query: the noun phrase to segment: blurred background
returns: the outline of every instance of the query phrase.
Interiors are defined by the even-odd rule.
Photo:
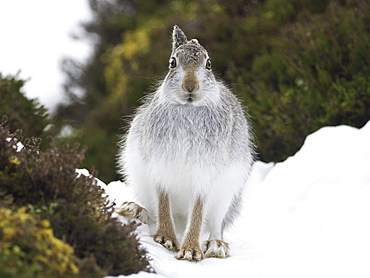
[[[115,164],[119,135],[124,133],[127,127],[126,117],[134,112],[142,97],[153,90],[155,85],[166,75],[171,48],[171,33],[174,24],[179,25],[189,38],[197,38],[210,54],[214,73],[227,84],[240,99],[250,115],[256,137],[258,159],[267,162],[284,160],[295,153],[302,145],[306,136],[323,126],[345,124],[361,128],[370,118],[370,4],[368,0],[233,0],[191,0],[185,1],[163,0],[152,1],[138,0],[90,0],[86,1],[71,1],[67,9],[55,6],[58,1],[40,1],[46,4],[43,13],[50,14],[52,9],[65,19],[74,18],[72,27],[68,27],[77,44],[69,51],[75,55],[65,54],[58,64],[63,73],[62,88],[57,86],[57,79],[47,88],[55,88],[55,92],[48,92],[56,102],[46,108],[34,95],[27,95],[25,79],[32,77],[33,71],[28,72],[26,77],[22,74],[3,72],[0,55],[0,115],[7,114],[11,128],[23,128],[24,136],[55,137],[58,144],[78,142],[88,147],[84,162],[86,168],[95,167],[99,173],[99,178],[106,182],[118,179]],[[37,36],[26,37],[28,33],[23,30],[10,32],[16,37],[22,36],[27,38],[20,48],[12,47],[20,55],[29,44],[38,40]],[[47,16],[40,26],[49,27],[48,35],[41,28],[43,40],[55,42],[52,34],[63,31],[49,24]],[[42,83],[51,83],[50,70],[46,65],[42,70],[44,77]],[[12,44],[12,37],[1,37],[0,52],[5,52],[3,42]],[[36,1],[30,1],[25,13],[32,15]],[[14,23],[1,21],[1,27],[12,30]],[[41,63],[49,58],[41,54],[33,63]],[[21,21],[23,15],[13,8],[14,17]],[[62,52],[69,48],[58,45]]]

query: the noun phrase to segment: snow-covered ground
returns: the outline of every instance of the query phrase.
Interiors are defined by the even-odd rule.
[[[286,278],[323,277],[370,277],[370,122],[361,129],[344,126],[323,128],[308,137],[300,151],[282,163],[268,164],[257,161],[254,165],[252,175],[246,191],[244,210],[232,229],[225,233],[225,241],[229,242],[231,250],[231,257],[224,259],[206,259],[198,263],[175,260],[174,254],[154,242],[146,225],[141,225],[138,229],[138,235],[144,248],[146,248],[151,259],[151,266],[157,274],[140,273],[129,276],[133,278],[168,277],[172,278],[189,277],[264,277],[273,278],[282,277]],[[110,197],[118,203],[134,199],[129,188],[118,182],[112,182],[106,188]]]

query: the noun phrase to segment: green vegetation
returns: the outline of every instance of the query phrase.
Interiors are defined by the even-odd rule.
[[[129,274],[148,269],[148,263],[145,256],[145,251],[140,249],[135,233],[136,225],[122,225],[117,219],[112,217],[113,205],[109,202],[103,189],[97,185],[93,169],[90,176],[78,175],[76,171],[83,159],[86,149],[80,150],[78,143],[72,146],[66,144],[58,148],[51,139],[49,148],[44,151],[39,149],[40,139],[32,137],[24,139],[20,136],[20,132],[10,133],[6,126],[6,116],[0,126],[0,215],[0,273],[8,277],[71,277],[78,272],[78,277],[101,277],[107,275]]]
[[[21,208],[14,212],[9,209],[0,208],[0,277],[16,278],[19,277],[29,278],[38,277],[42,278],[57,277],[78,277],[77,259],[73,253],[73,248],[69,245],[54,237],[49,221],[45,220],[41,221],[37,218],[25,212],[26,208]]]
[[[370,44],[370,6],[367,0],[320,1],[314,0],[304,0],[228,1],[224,0],[182,1],[127,1],[123,0],[109,1],[91,0],[90,4],[94,17],[92,21],[83,25],[86,37],[98,38],[92,57],[86,63],[78,65],[72,61],[65,60],[65,70],[69,75],[66,86],[71,103],[59,107],[57,118],[75,129],[67,141],[78,140],[89,147],[85,162],[87,166],[95,165],[99,170],[101,179],[108,181],[116,178],[114,157],[117,152],[117,134],[124,132],[127,124],[122,118],[133,113],[140,100],[167,71],[167,65],[170,53],[170,35],[174,24],[179,25],[189,36],[197,38],[210,53],[214,72],[230,86],[248,108],[256,134],[259,158],[265,161],[280,161],[293,154],[300,148],[306,136],[323,126],[345,124],[361,127],[370,119]],[[81,98],[75,91],[77,87],[85,92]]]
[[[22,89],[25,83],[25,81],[18,78],[18,76],[3,76],[0,72],[0,120],[3,115],[8,115],[8,120],[5,127],[11,131],[12,133],[21,128],[25,137],[38,137],[45,138],[51,134],[51,129],[47,129],[47,127],[51,122],[46,108],[39,104],[36,99],[29,99],[23,94]],[[46,144],[42,143],[42,148],[46,147]]]

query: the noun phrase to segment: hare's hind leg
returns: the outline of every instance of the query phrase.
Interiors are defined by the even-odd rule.
[[[222,208],[221,203],[215,210],[213,215],[209,217],[208,221],[208,225],[210,230],[210,234],[209,239],[205,241],[202,245],[202,250],[204,253],[206,258],[214,257],[215,258],[225,258],[229,257],[229,247],[228,243],[224,242],[222,234],[223,234],[223,221],[225,212]]]
[[[222,218],[221,218],[217,215],[215,215],[212,220],[208,223],[211,227],[210,226],[211,230],[210,234],[209,239],[205,241],[202,245],[202,250],[204,253],[206,258],[212,258],[210,257],[219,258],[225,258],[229,257],[229,247],[228,243],[224,242],[222,239]]]
[[[193,261],[200,261],[204,258],[204,254],[200,247],[199,240],[202,225],[203,211],[203,206],[202,202],[199,198],[195,204],[191,217],[190,222],[190,226],[188,231],[186,234],[185,239],[177,256],[176,257],[177,259]]]
[[[229,257],[229,247],[228,243],[227,243],[222,240],[215,239],[211,239],[206,241],[202,244],[202,249],[205,254],[206,259],[207,258],[212,258],[210,257],[217,258],[225,258]]]
[[[156,242],[159,243],[169,250],[172,251],[179,251],[179,244],[175,234],[174,227],[172,220],[170,208],[170,204],[169,199],[167,193],[161,192],[159,197],[158,212],[158,226],[157,231],[153,237]]]
[[[240,209],[242,200],[241,198],[242,194],[242,190],[235,194],[233,196],[232,192],[220,192],[213,196],[212,201],[209,208],[209,212],[207,216],[207,223],[210,233],[209,239],[205,241],[202,245],[202,249],[204,253],[206,258],[214,257],[215,258],[225,258],[229,257],[229,244],[223,241],[223,231],[226,227],[232,223],[234,219],[237,215]]]
[[[120,208],[117,211],[118,214],[127,218],[131,218],[140,220],[141,221],[145,224],[149,224],[150,220],[150,218],[149,214],[147,210],[136,203],[134,202],[124,202]]]

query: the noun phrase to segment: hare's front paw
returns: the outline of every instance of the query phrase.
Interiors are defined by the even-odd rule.
[[[221,240],[212,239],[214,240],[209,240],[205,241],[202,245],[202,249],[205,254],[205,257],[208,258],[212,257],[217,258],[224,258],[229,257],[229,244]]]
[[[149,215],[146,209],[134,202],[124,202],[121,207],[117,211],[118,214],[127,218],[133,218],[138,219],[143,222],[143,223],[148,224],[149,220]]]
[[[199,246],[191,247],[193,246],[183,246],[176,257],[177,259],[182,260],[194,261],[196,262],[200,261],[204,259],[204,254],[202,250],[201,250]]]
[[[179,244],[175,235],[170,235],[168,232],[164,231],[157,231],[157,232],[153,237],[155,242],[159,243],[160,244],[166,248],[171,251],[176,252],[179,250]]]

